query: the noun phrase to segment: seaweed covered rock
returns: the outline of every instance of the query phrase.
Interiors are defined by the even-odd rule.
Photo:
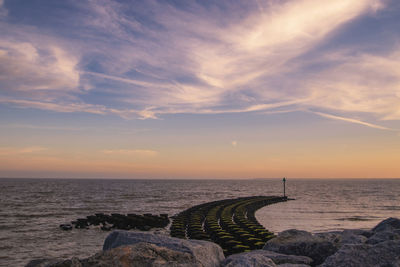
[[[284,254],[293,255],[305,256],[309,257],[314,260],[313,264],[317,265],[322,263],[327,257],[333,254],[337,251],[337,247],[331,242],[321,238],[308,232],[294,229],[281,232],[278,236],[268,241],[265,245],[263,249],[272,251]]]
[[[139,243],[148,243],[153,244],[159,247],[163,247],[175,251],[187,253],[191,255],[200,263],[204,266],[219,266],[221,261],[225,259],[222,248],[216,244],[211,242],[199,240],[187,240],[165,236],[166,235],[139,232],[117,231],[113,231],[106,239],[103,246],[104,251],[112,249],[117,247]]]

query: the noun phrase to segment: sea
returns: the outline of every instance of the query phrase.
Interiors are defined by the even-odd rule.
[[[0,182],[0,266],[25,266],[31,259],[50,258],[64,259],[74,257],[83,258],[92,255],[101,250],[104,240],[109,233],[94,227],[87,229],[75,229],[68,231],[61,230],[58,225],[97,213],[150,213],[155,214],[166,213],[171,216],[194,205],[216,200],[249,196],[280,196],[284,193],[282,179],[212,180],[126,180],[104,179],[20,179],[2,178]],[[368,229],[373,227],[382,220],[389,217],[400,217],[400,179],[286,179],[286,193],[292,200],[263,207],[256,212],[256,217],[261,224],[275,233],[294,228],[314,232],[322,232],[357,228]],[[164,233],[168,230],[156,230]]]

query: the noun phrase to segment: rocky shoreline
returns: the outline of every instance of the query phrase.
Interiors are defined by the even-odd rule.
[[[304,267],[310,266],[331,267],[390,267],[400,266],[400,220],[396,218],[388,218],[370,230],[357,229],[314,234],[304,231],[293,229],[281,232],[278,236],[268,241],[262,249],[232,255],[225,257],[222,248],[218,245],[212,242],[200,240],[188,240],[170,237],[160,234],[125,231],[114,231],[106,238],[102,251],[86,259],[73,258],[68,260],[47,259],[33,260],[25,266],[30,267],[76,267],[99,266],[200,266],[208,267],[227,266]]]

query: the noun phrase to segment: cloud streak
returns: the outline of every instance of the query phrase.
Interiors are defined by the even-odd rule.
[[[344,121],[352,123],[358,124],[369,127],[382,130],[392,130],[392,129],[382,126],[366,122],[355,119],[344,117],[338,116],[320,112],[311,112],[322,117],[328,118],[330,119]]]

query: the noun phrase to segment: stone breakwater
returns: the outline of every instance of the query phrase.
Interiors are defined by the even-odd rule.
[[[170,231],[171,236],[186,239],[192,239],[210,241],[216,243],[222,247],[225,256],[242,252],[247,252],[257,249],[261,249],[268,240],[274,237],[274,234],[263,227],[255,218],[255,211],[264,206],[289,200],[285,197],[267,196],[253,196],[251,197],[244,197],[233,199],[228,199],[210,202],[192,207],[174,216]]]
[[[27,264],[28,267],[77,267],[100,266],[197,266],[209,267],[226,266],[304,267],[310,266],[331,267],[377,267],[400,266],[400,220],[396,218],[388,218],[369,231],[359,229],[322,233],[314,234],[304,231],[294,229],[281,232],[280,234],[266,242],[263,248],[248,252],[233,254],[225,258],[222,247],[212,242],[201,240],[191,240],[175,238],[159,234],[123,231],[114,231],[106,238],[102,251],[86,259],[73,258],[61,261],[53,259],[34,260]]]

